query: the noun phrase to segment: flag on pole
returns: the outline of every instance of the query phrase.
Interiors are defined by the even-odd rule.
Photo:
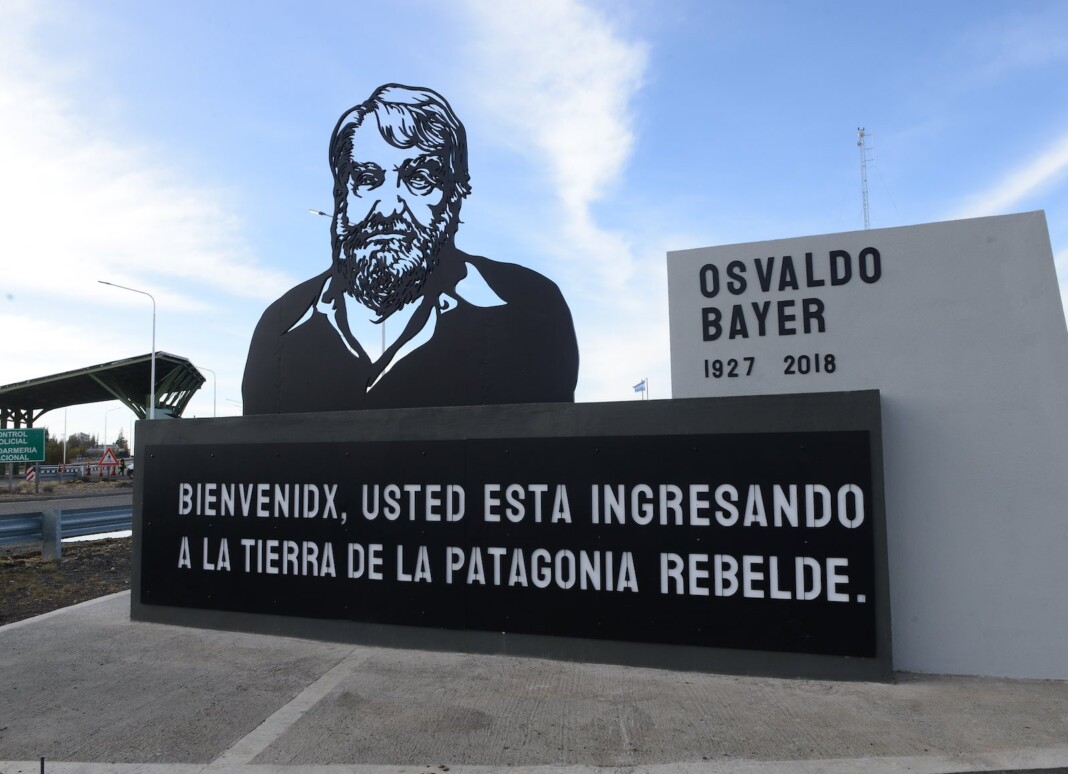
[[[642,381],[632,387],[635,393],[642,393],[646,391],[647,385],[647,379],[643,379]]]

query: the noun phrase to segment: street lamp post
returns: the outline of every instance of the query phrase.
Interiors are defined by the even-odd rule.
[[[200,366],[197,367],[201,370],[207,371],[212,374],[213,380],[213,419],[217,416],[216,406],[217,386],[217,375],[212,369]]]
[[[156,348],[155,344],[156,322],[156,302],[154,298],[151,294],[144,291],[128,287],[105,281],[98,280],[99,283],[147,296],[151,299],[153,308],[152,321],[152,347],[150,361],[150,403],[148,411],[147,418],[151,420],[155,419],[156,400],[155,397],[155,376]]]
[[[122,406],[110,408],[105,412],[104,423],[104,446],[108,448],[109,444],[107,438],[107,418],[110,413],[116,410],[119,410],[125,408]]]

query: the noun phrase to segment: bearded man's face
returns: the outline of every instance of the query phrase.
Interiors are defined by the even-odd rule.
[[[337,236],[334,255],[336,271],[356,299],[381,317],[385,317],[419,296],[431,271],[437,266],[439,250],[449,239],[457,224],[459,203],[450,201],[444,160],[439,154],[424,154],[417,148],[397,148],[384,139],[375,121],[370,118],[354,131],[348,179],[347,198],[336,214]]]

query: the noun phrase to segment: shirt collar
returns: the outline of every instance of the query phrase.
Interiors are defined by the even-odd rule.
[[[505,301],[496,294],[473,264],[464,262],[465,273],[453,287],[439,292],[433,299],[423,296],[387,318],[385,324],[398,326],[400,333],[391,343],[387,342],[384,366],[375,380],[367,388],[368,392],[397,363],[433,338],[439,317],[457,310],[462,304],[484,308],[506,305]],[[364,359],[361,349],[365,349],[349,324],[350,317],[356,314],[357,307],[363,309],[349,293],[333,293],[331,283],[336,280],[332,274],[325,281],[314,303],[293,327],[298,327],[317,313],[324,316],[353,357]],[[371,351],[378,351],[379,347],[374,347]],[[422,323],[417,321],[425,315]],[[428,304],[433,308],[426,310]]]

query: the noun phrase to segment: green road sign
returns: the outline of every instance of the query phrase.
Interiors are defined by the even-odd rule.
[[[0,429],[0,463],[7,462],[39,462],[45,460],[45,428],[12,428]]]

